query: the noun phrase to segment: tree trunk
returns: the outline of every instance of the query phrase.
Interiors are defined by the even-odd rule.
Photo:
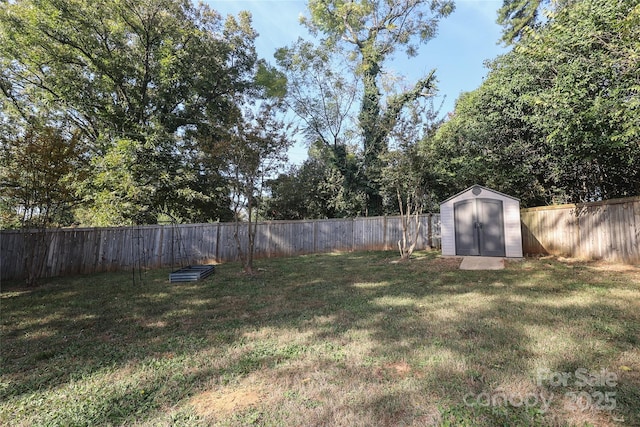
[[[363,132],[364,152],[364,164],[367,181],[366,191],[367,201],[366,212],[367,216],[377,216],[383,214],[383,204],[380,192],[380,180],[382,165],[379,156],[386,151],[385,140],[388,131],[381,126],[380,120],[381,106],[380,108],[381,96],[377,83],[377,78],[380,72],[379,64],[373,60],[364,59],[362,65],[364,72],[363,82],[364,86],[364,93],[359,118],[360,126]]]

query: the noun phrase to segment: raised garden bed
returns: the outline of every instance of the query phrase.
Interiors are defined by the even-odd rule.
[[[189,282],[198,281],[205,278],[214,273],[215,269],[215,265],[195,265],[182,268],[173,272],[169,274],[169,279],[171,283],[178,282]]]

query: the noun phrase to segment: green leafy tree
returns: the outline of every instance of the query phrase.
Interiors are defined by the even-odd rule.
[[[86,183],[86,206],[83,218],[100,217],[99,223],[153,223],[164,209],[174,209],[183,202],[202,206],[206,210],[181,212],[199,219],[215,219],[225,215],[223,207],[228,201],[228,191],[222,190],[219,167],[226,162],[211,147],[228,132],[239,116],[237,97],[252,90],[257,59],[253,43],[257,34],[251,29],[250,15],[244,13],[223,22],[218,14],[204,5],[195,6],[188,0],[77,0],[19,0],[0,4],[0,59],[2,66],[1,88],[13,106],[13,110],[28,122],[42,121],[46,109],[46,120],[64,119],[72,123],[91,143],[91,153],[97,174]],[[111,204],[113,214],[109,218],[100,209]],[[118,162],[128,166],[126,171],[119,170]],[[169,207],[166,200],[181,201]],[[202,173],[219,175],[203,179]]]
[[[284,100],[288,108],[296,114],[298,123],[310,148],[310,156],[314,158],[303,165],[301,169],[292,171],[299,174],[298,179],[304,181],[307,186],[314,183],[317,187],[307,189],[309,194],[333,194],[333,199],[324,200],[319,209],[306,209],[316,204],[309,200],[310,205],[301,205],[297,214],[292,209],[287,209],[291,214],[323,218],[329,216],[360,215],[366,212],[366,207],[359,203],[365,182],[363,178],[362,160],[359,156],[355,118],[352,112],[360,93],[359,80],[350,63],[344,61],[335,47],[318,45],[300,39],[290,47],[278,49],[275,56],[278,68],[287,79],[287,91]],[[286,191],[276,191],[274,202],[288,204],[282,197],[297,196]],[[286,179],[283,175],[282,185],[286,185]],[[306,172],[315,170],[315,176]]]
[[[543,32],[527,39],[517,50],[516,54],[528,57],[536,65],[542,77],[542,90],[528,95],[537,120],[534,124],[545,136],[544,141],[553,160],[549,169],[551,181],[564,190],[571,201],[580,201],[636,195],[640,189],[640,152],[638,124],[640,120],[640,112],[637,107],[640,76],[640,2],[633,0],[614,2],[601,2],[590,0],[571,4],[559,11]]]
[[[47,256],[51,236],[45,233],[46,228],[69,225],[72,221],[71,209],[80,201],[77,195],[76,178],[86,173],[86,163],[83,158],[85,148],[78,133],[72,134],[62,129],[46,128],[29,128],[24,135],[12,138],[2,137],[2,156],[0,156],[0,203],[2,223],[0,228],[20,227],[26,231],[26,252],[22,259],[15,259],[14,262],[24,262],[24,267],[27,273],[27,284],[33,285],[42,274]]]
[[[640,188],[640,147],[638,143],[638,91],[640,7],[637,0],[607,3],[586,0],[570,4],[561,9],[540,29],[523,37],[512,51],[492,62],[488,76],[479,88],[459,99],[453,116],[426,145],[425,151],[435,159],[438,180],[443,188],[451,187],[452,191],[474,183],[484,184],[520,197],[525,205],[558,202],[580,202],[637,195]]]
[[[299,166],[294,165],[290,166],[276,177],[267,181],[268,189],[268,195],[265,199],[265,205],[264,214],[266,219],[277,220],[297,220],[314,218],[313,213],[315,209],[309,205],[309,198],[310,190],[316,189],[316,182],[304,180],[302,177],[305,170],[309,170],[309,160],[307,159],[303,165]]]
[[[25,135],[9,140],[3,138],[0,183],[5,206],[10,206],[10,211],[5,213],[5,218],[11,218],[7,222],[17,224],[24,228],[43,228],[49,226],[60,226],[69,225],[71,208],[79,202],[73,176],[87,173],[86,163],[83,158],[85,148],[78,134],[71,134],[60,129],[46,127],[38,129],[29,128]]]
[[[527,67],[501,72],[491,71],[483,83],[478,89],[464,94],[457,100],[454,112],[432,137],[426,137],[421,147],[422,155],[427,158],[430,166],[430,187],[441,201],[455,193],[475,184],[485,185],[508,194],[517,195],[524,206],[543,204],[550,200],[552,195],[547,193],[550,183],[546,183],[547,156],[538,144],[543,138],[532,125],[532,108],[523,93],[536,88],[536,77]],[[508,55],[491,64],[492,70],[500,64],[517,58]]]
[[[576,0],[503,0],[503,5],[498,11],[498,16],[497,23],[503,26],[503,35],[501,40],[508,45],[521,39],[527,31],[534,31],[542,25],[542,21],[552,19],[554,12]],[[543,14],[543,19],[539,18]]]
[[[381,181],[381,192],[389,213],[399,213],[401,218],[402,236],[397,243],[399,252],[402,260],[409,260],[417,244],[422,224],[420,218],[425,210],[433,208],[432,190],[429,186],[430,168],[426,158],[419,149],[419,142],[427,136],[433,133],[439,123],[434,105],[430,102],[421,104],[414,104],[398,121],[391,134],[391,139],[395,146],[381,157],[384,162]]]
[[[428,41],[435,35],[438,20],[453,12],[453,2],[442,0],[404,0],[382,1],[361,0],[357,1],[333,0],[312,0],[308,3],[310,18],[302,21],[313,33],[325,35],[325,44],[332,46],[341,46],[348,51],[347,55],[352,58],[361,77],[363,86],[359,117],[359,125],[362,132],[367,201],[367,214],[373,215],[382,213],[382,198],[379,191],[382,164],[379,156],[387,151],[388,137],[404,107],[419,98],[432,95],[435,81],[433,72],[421,79],[410,89],[394,96],[383,98],[380,81],[387,60],[402,48],[410,56],[416,56],[418,44]]]
[[[497,23],[503,26],[503,32],[502,41],[509,44],[520,39],[525,32],[535,26],[538,22],[541,9],[543,4],[550,3],[550,0],[504,0],[503,5],[498,11],[498,16]]]
[[[354,217],[360,215],[365,211],[366,203],[364,194],[357,184],[358,173],[360,169],[360,159],[353,153],[345,152],[345,168],[338,168],[332,158],[332,151],[319,142],[311,146],[309,150],[309,157],[302,165],[291,168],[268,182],[270,192],[266,203],[265,216],[270,219],[312,219]]]
[[[276,103],[265,102],[256,109],[247,109],[242,120],[238,122],[231,137],[222,147],[227,151],[230,161],[228,172],[232,191],[232,201],[235,225],[234,237],[236,241],[238,251],[245,273],[253,274],[253,263],[257,230],[257,223],[261,216],[267,180],[273,176],[286,162],[286,151],[290,144],[287,133],[288,129],[276,116],[278,109]]]

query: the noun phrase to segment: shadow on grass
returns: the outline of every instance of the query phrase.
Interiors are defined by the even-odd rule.
[[[514,264],[501,271],[458,271],[454,260],[441,259],[434,253],[424,253],[411,263],[391,263],[395,254],[377,252],[334,255],[317,255],[259,262],[260,274],[254,277],[242,276],[236,264],[220,265],[216,274],[197,284],[168,284],[168,271],[148,271],[143,284],[132,286],[130,275],[122,273],[55,279],[35,290],[2,289],[2,371],[0,420],[25,418],[24,407],[42,411],[39,421],[66,424],[118,424],[157,417],[205,388],[228,386],[258,372],[271,372],[271,377],[301,377],[320,370],[330,373],[336,391],[365,388],[350,400],[308,408],[308,418],[284,420],[312,424],[332,424],[338,419],[365,424],[367,419],[378,425],[419,422],[488,425],[549,423],[549,414],[541,413],[539,405],[486,405],[476,397],[501,391],[512,397],[539,393],[585,391],[593,395],[604,387],[578,387],[574,378],[560,389],[536,377],[536,372],[616,371],[618,404],[613,412],[597,412],[596,417],[623,417],[628,423],[640,422],[637,403],[640,396],[640,382],[634,372],[618,372],[625,359],[639,343],[638,274],[616,273],[598,276],[586,265],[537,260]],[[92,396],[84,405],[58,397],[72,386],[83,388],[81,395]],[[558,398],[553,416],[570,423],[578,419],[563,409],[564,400]],[[377,393],[365,393],[366,387],[373,387]],[[40,397],[41,407],[32,402]]]

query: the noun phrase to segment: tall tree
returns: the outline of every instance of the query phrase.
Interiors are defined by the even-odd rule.
[[[640,161],[638,93],[640,78],[640,2],[636,0],[605,2],[585,0],[570,4],[559,11],[542,31],[526,40],[518,49],[517,54],[527,57],[536,66],[543,90],[528,94],[536,120],[534,124],[545,137],[544,141],[553,160],[549,169],[551,181],[562,187],[571,201],[577,202],[635,195],[640,193]]]
[[[433,93],[435,80],[433,72],[418,81],[409,91],[384,99],[380,87],[380,79],[388,59],[399,49],[404,49],[409,56],[416,56],[418,44],[426,42],[435,35],[438,20],[450,14],[455,6],[451,0],[309,0],[310,18],[302,21],[312,32],[324,34],[326,45],[345,47],[356,63],[357,71],[361,75],[364,88],[361,101],[359,119],[364,148],[364,165],[368,183],[367,194],[367,214],[378,214],[382,212],[382,198],[379,191],[381,167],[380,155],[387,151],[387,138],[403,108],[408,104],[419,98]]]
[[[570,4],[558,11],[553,18],[535,32],[524,36],[511,51],[491,63],[488,76],[479,88],[459,98],[453,117],[439,129],[431,145],[439,166],[438,180],[455,189],[475,183],[485,184],[520,197],[525,205],[558,202],[581,202],[637,195],[640,188],[640,147],[638,143],[640,116],[637,97],[640,65],[637,53],[640,49],[640,2],[633,0],[615,2],[585,1]]]
[[[335,46],[319,45],[300,39],[289,47],[279,49],[275,54],[278,69],[287,79],[287,89],[284,101],[288,108],[295,113],[306,142],[309,146],[310,159],[298,170],[291,171],[304,181],[309,194],[328,196],[317,208],[305,209],[316,204],[300,204],[300,208],[277,210],[281,212],[287,211],[292,214],[322,218],[347,215],[362,215],[367,209],[359,203],[364,181],[361,160],[357,157],[358,149],[356,125],[353,109],[360,92],[359,79],[351,64],[344,60]],[[284,205],[290,204],[283,197],[293,196],[282,185],[272,201]],[[283,175],[280,184],[286,185],[286,179]],[[313,169],[314,174],[308,174]]]
[[[420,150],[430,165],[430,188],[437,194],[437,198],[442,200],[474,184],[481,184],[520,198],[524,207],[546,203],[553,197],[551,187],[545,180],[546,165],[543,160],[547,157],[538,145],[543,136],[532,125],[532,109],[523,93],[535,87],[535,76],[525,69],[510,70],[511,74],[491,72],[479,88],[463,95],[456,101],[454,112],[432,137],[426,137]]]
[[[507,44],[511,44],[521,39],[527,31],[533,30],[541,25],[541,20],[540,16],[544,14],[545,8],[548,12],[543,19],[551,19],[553,12],[556,11],[575,0],[503,0],[503,5],[498,11],[497,23],[503,26],[503,30],[502,41]]]
[[[241,14],[238,19],[229,16],[225,24],[217,13],[202,5],[196,7],[188,0],[19,0],[0,4],[0,58],[2,69],[1,89],[14,108],[27,122],[64,119],[74,124],[91,143],[91,151],[96,173],[86,185],[88,213],[84,216],[89,219],[104,206],[114,207],[117,215],[104,219],[111,223],[154,223],[159,213],[168,208],[165,200],[198,200],[211,213],[208,218],[215,219],[225,215],[224,205],[228,202],[227,192],[217,179],[201,179],[203,173],[220,175],[218,169],[227,162],[207,147],[224,136],[239,117],[236,98],[253,88],[256,58],[253,42],[257,34],[251,29],[249,14]],[[122,172],[118,162],[128,165],[128,169]],[[215,183],[215,189],[202,186],[211,182]],[[194,212],[201,219],[205,212]]]
[[[339,57],[339,52],[329,46],[317,46],[310,42],[299,39],[292,46],[278,49],[275,55],[278,69],[286,77],[287,87],[284,103],[299,117],[304,135],[309,144],[319,142],[337,154],[342,148],[347,145],[352,137],[348,134],[349,128],[353,121],[352,108],[358,96],[357,77],[349,65],[342,62]]]

